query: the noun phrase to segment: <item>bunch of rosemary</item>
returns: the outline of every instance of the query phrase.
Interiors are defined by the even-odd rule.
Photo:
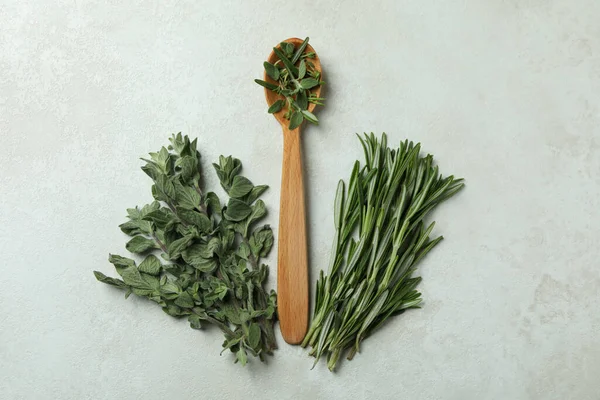
[[[433,156],[420,156],[420,144],[404,141],[398,149],[389,149],[385,133],[379,141],[372,133],[359,138],[363,147],[366,161],[363,167],[356,161],[346,190],[344,181],[339,182],[335,199],[334,218],[336,231],[327,276],[321,271],[317,284],[314,316],[308,333],[302,345],[312,347],[310,354],[316,357],[315,365],[321,356],[326,355],[329,369],[333,371],[344,351],[349,350],[347,358],[351,359],[359,350],[361,342],[389,318],[410,308],[417,308],[421,302],[420,293],[415,289],[422,278],[412,276],[418,263],[442,238],[429,239],[435,223],[425,226],[424,219],[433,208],[459,191],[464,185],[461,180],[450,176],[443,178],[433,164]]]
[[[308,104],[313,103],[319,105],[323,105],[324,98],[318,97],[313,90],[324,83],[321,79],[321,73],[310,60],[315,58],[315,53],[306,51],[309,40],[308,36],[296,50],[294,43],[283,42],[277,47],[273,48],[274,53],[279,58],[273,65],[266,60],[263,65],[267,76],[276,83],[267,82],[259,79],[255,79],[256,83],[284,97],[274,102],[268,109],[268,113],[277,113],[283,109],[287,110],[283,116],[290,121],[289,127],[290,131],[301,125],[304,119],[314,124],[318,124],[318,119],[312,112],[308,111]]]
[[[121,230],[132,238],[126,245],[127,250],[136,254],[144,254],[145,258],[138,264],[135,260],[117,255],[110,255],[109,259],[122,279],[108,277],[97,271],[93,272],[98,280],[126,291],[126,299],[131,293],[157,302],[168,315],[187,318],[192,328],[199,329],[204,321],[215,325],[225,334],[224,350],[229,349],[236,354],[236,360],[245,366],[248,353],[261,358],[276,348],[273,326],[276,316],[276,295],[274,291],[267,293],[264,286],[268,276],[268,267],[259,261],[269,253],[274,242],[270,226],[255,227],[255,223],[266,215],[265,204],[258,198],[268,186],[255,186],[240,174],[241,162],[234,158],[221,156],[218,164],[213,164],[222,186],[231,199],[224,206],[214,192],[203,193],[200,186],[200,158],[196,140],[190,142],[189,137],[178,134],[170,138],[171,146],[150,154],[151,158],[142,169],[153,180],[152,193],[156,201],[139,208],[128,209],[128,221],[120,225]],[[154,252],[162,252],[161,256],[166,263],[160,261]]]

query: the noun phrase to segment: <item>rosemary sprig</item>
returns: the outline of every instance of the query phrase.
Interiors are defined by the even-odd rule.
[[[284,117],[290,121],[289,129],[292,130],[300,126],[305,119],[314,124],[318,124],[318,118],[311,112],[307,110],[310,103],[322,106],[325,99],[315,95],[315,89],[324,84],[321,78],[321,73],[310,60],[315,58],[315,53],[306,51],[309,40],[308,36],[296,50],[293,43],[283,42],[278,47],[272,49],[279,59],[273,64],[266,61],[263,64],[267,75],[278,84],[271,83],[255,78],[256,83],[284,97],[274,102],[268,109],[268,113],[276,113],[286,109]]]
[[[464,185],[462,180],[450,176],[443,178],[433,164],[433,156],[420,156],[420,144],[404,141],[398,149],[389,149],[385,133],[379,141],[372,133],[359,138],[364,149],[365,165],[361,167],[356,160],[347,187],[343,180],[339,182],[335,199],[334,220],[336,231],[327,276],[321,271],[317,284],[313,321],[302,345],[312,347],[310,354],[316,357],[315,365],[321,356],[326,355],[329,369],[334,370],[342,354],[348,350],[347,358],[351,360],[360,348],[360,343],[390,317],[411,308],[418,308],[421,301],[421,294],[415,289],[422,278],[412,276],[418,263],[442,238],[429,239],[435,223],[425,226],[424,219],[435,206],[457,193]]]

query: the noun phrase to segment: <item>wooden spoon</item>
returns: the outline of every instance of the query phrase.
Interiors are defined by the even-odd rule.
[[[308,271],[304,189],[303,180],[300,127],[293,130],[288,129],[290,121],[284,118],[285,108],[274,115],[283,128],[283,156],[278,239],[277,299],[278,305],[278,316],[280,323],[280,330],[285,341],[290,344],[300,344],[307,332],[308,325],[309,309]],[[269,106],[283,97],[270,90],[265,89],[266,100]],[[293,44],[297,49],[303,41],[297,37],[284,40]],[[314,64],[316,70],[322,72],[319,58],[315,55],[310,61]],[[267,60],[272,64],[280,58],[272,51]],[[312,92],[320,98],[321,86],[317,86]],[[265,73],[264,80],[270,83],[277,84]],[[313,112],[315,104],[309,102],[308,111]],[[306,52],[315,52],[309,43]]]

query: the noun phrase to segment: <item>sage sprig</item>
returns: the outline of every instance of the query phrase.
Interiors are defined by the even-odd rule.
[[[420,155],[421,146],[405,140],[396,150],[388,147],[386,134],[379,139],[372,134],[359,137],[364,150],[365,164],[355,163],[347,187],[344,181],[339,181],[334,206],[334,222],[336,230],[327,276],[321,271],[316,288],[316,297],[313,320],[302,346],[312,346],[310,354],[316,357],[315,365],[321,356],[326,355],[329,369],[334,370],[342,354],[347,351],[349,360],[359,351],[361,342],[391,317],[411,308],[417,308],[421,302],[421,294],[415,289],[422,278],[412,276],[419,262],[443,237],[430,238],[435,222],[425,226],[424,219],[437,205],[454,195],[464,186],[463,180],[449,176],[444,178],[433,164],[433,157]]]
[[[287,42],[280,43],[279,47],[272,48],[278,59],[273,65],[266,60],[263,65],[266,73],[276,84],[255,78],[256,83],[282,96],[282,98],[274,102],[268,109],[268,113],[276,113],[285,110],[284,118],[290,120],[289,129],[292,130],[301,125],[304,120],[314,124],[318,124],[318,118],[308,110],[309,103],[323,105],[325,99],[316,95],[315,89],[324,83],[321,79],[321,71],[317,70],[311,59],[315,59],[315,53],[306,51],[309,40],[308,36],[297,49],[294,44]]]
[[[108,277],[97,271],[93,272],[98,280],[126,291],[126,298],[132,293],[158,303],[166,313],[174,317],[186,317],[192,328],[199,329],[205,322],[217,326],[224,334],[223,352],[228,349],[236,355],[236,360],[245,366],[249,354],[262,359],[276,348],[273,326],[276,316],[276,295],[274,291],[268,293],[264,286],[269,273],[267,265],[261,263],[261,259],[269,253],[274,241],[269,225],[255,226],[266,214],[265,203],[258,198],[268,186],[254,186],[250,180],[240,174],[242,164],[238,159],[221,156],[218,164],[213,164],[222,187],[230,198],[225,206],[214,192],[204,193],[201,187],[200,154],[197,150],[197,140],[190,141],[188,137],[177,134],[170,139],[170,146],[150,155],[142,169],[153,180],[152,193],[155,201],[142,207],[128,208],[128,221],[120,225],[121,230],[132,238],[125,246],[132,253],[144,255],[143,261],[137,263],[134,259],[110,254],[109,259],[122,279]],[[154,253],[161,253],[162,262]]]

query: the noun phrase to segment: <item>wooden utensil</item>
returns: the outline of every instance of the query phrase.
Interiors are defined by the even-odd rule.
[[[284,118],[285,108],[274,115],[283,128],[283,154],[278,241],[277,297],[280,328],[284,340],[290,344],[298,344],[302,342],[308,328],[309,306],[308,273],[305,209],[300,127],[293,130],[288,129],[290,121]],[[265,89],[266,100],[269,106],[283,97],[270,90]],[[310,61],[315,65],[315,69],[322,73],[319,57],[315,55]],[[296,48],[304,41],[298,38],[291,38],[284,41],[294,44]],[[272,51],[267,60],[272,64],[278,60],[277,55]],[[312,92],[320,98],[321,86],[317,86]],[[274,84],[278,84],[265,73],[264,80]],[[313,112],[315,104],[309,102],[308,111]],[[309,43],[306,52],[315,52]]]

